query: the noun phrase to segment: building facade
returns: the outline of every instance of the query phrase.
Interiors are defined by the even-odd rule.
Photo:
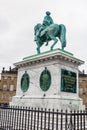
[[[84,69],[83,72],[79,72],[79,97],[82,98],[83,102],[83,103],[87,109],[87,74],[84,73]]]
[[[3,68],[2,72],[1,73],[0,89],[0,105],[9,105],[9,103],[12,99],[13,95],[14,97],[16,93],[17,77],[17,68],[10,69],[12,68],[10,67],[8,71]]]

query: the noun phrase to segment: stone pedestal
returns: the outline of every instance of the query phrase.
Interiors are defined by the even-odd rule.
[[[15,105],[26,106],[43,108],[47,108],[64,109],[68,109],[77,110],[75,109],[83,108],[82,100],[79,98],[78,93],[78,66],[84,63],[83,61],[74,57],[74,55],[66,51],[63,51],[59,49],[57,49],[53,51],[50,51],[36,55],[31,56],[23,58],[24,59],[20,62],[13,64],[18,67],[18,74],[17,87],[16,96],[13,97],[11,102],[10,105]],[[24,81],[24,76],[25,76],[27,80],[27,85]]]

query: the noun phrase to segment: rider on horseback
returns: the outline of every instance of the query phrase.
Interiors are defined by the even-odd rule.
[[[53,20],[50,15],[51,14],[48,10],[46,13],[46,17],[45,15],[42,25],[40,25],[40,27],[37,33],[36,32],[35,40],[38,40],[41,36],[41,31],[42,31],[52,24],[54,23]],[[47,44],[46,42],[46,47],[48,44],[48,36],[46,34],[47,39],[46,40]],[[45,31],[45,33],[46,33],[46,32]]]
[[[43,24],[42,24],[45,29],[47,27],[54,23],[53,20],[50,15],[51,14],[48,10],[46,13],[46,16],[44,17]],[[48,44],[48,36],[46,34],[47,38],[47,40],[46,47]]]
[[[53,21],[53,20],[50,15],[51,14],[48,10],[46,13],[46,17],[45,15],[43,22],[43,26],[45,26],[45,28],[51,24],[55,23]]]
[[[45,15],[43,22],[41,23],[43,24],[39,23],[36,25],[35,24],[34,31],[35,39],[37,46],[37,53],[40,54],[40,49],[43,44],[46,43],[47,46],[48,44],[48,42],[52,40],[53,40],[53,44],[51,45],[50,50],[53,50],[54,47],[58,41],[58,39],[59,39],[61,43],[61,47],[63,51],[66,46],[66,29],[65,25],[61,24],[56,24],[54,23],[52,18],[50,16],[51,13],[48,11],[46,13],[46,17]]]

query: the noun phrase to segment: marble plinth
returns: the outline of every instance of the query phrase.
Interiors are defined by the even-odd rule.
[[[64,109],[70,109],[74,110],[79,109],[84,107],[81,99],[79,98],[78,93],[78,67],[85,62],[75,57],[74,56],[72,53],[65,51],[59,50],[61,49],[56,49],[56,50],[43,53],[39,54],[40,55],[35,55],[23,58],[23,60],[14,64],[17,68],[18,66],[18,75],[17,84],[16,97],[15,95],[12,99],[12,102],[10,102],[10,106],[11,105],[28,106],[33,107],[47,108]],[[68,70],[69,72],[73,72],[76,76],[76,91],[74,92],[62,91],[61,86],[61,70]],[[51,75],[51,84],[48,90],[47,91],[43,91],[40,86],[40,77],[43,70],[45,70],[46,67],[49,71]],[[30,80],[29,83],[29,87],[27,91],[25,92],[22,91],[21,86],[21,82],[22,76],[26,71],[29,76]],[[63,87],[65,87],[64,85]]]

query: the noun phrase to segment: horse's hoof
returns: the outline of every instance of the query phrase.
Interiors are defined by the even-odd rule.
[[[53,49],[54,48],[49,49],[52,51]]]
[[[40,54],[40,51],[37,47],[37,54]]]
[[[64,47],[62,47],[62,50],[64,50]]]

